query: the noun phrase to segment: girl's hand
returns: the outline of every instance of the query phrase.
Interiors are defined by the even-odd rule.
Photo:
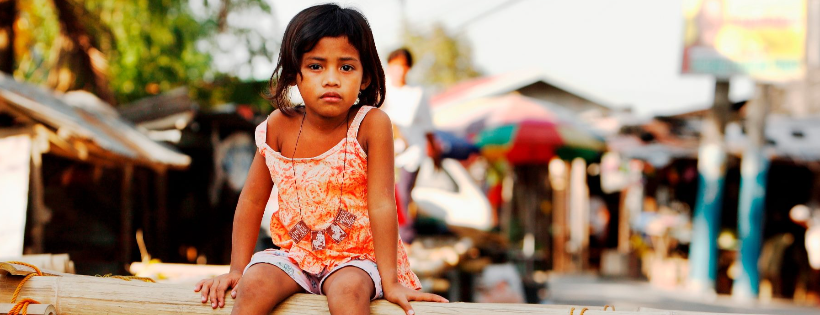
[[[395,284],[388,287],[384,287],[384,293],[385,299],[402,307],[407,315],[414,315],[415,313],[410,304],[409,301],[425,301],[432,302],[449,303],[449,301],[438,295],[429,293],[425,293],[410,289],[399,284]]]
[[[242,276],[242,273],[238,271],[232,271],[230,272],[211,279],[204,279],[198,282],[195,287],[194,292],[201,292],[201,301],[203,304],[210,299],[212,308],[224,307],[225,303],[224,301],[226,292],[227,290],[232,288],[231,294],[232,298],[236,299],[236,288],[238,283]]]

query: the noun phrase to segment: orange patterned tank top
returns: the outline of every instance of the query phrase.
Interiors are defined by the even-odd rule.
[[[270,227],[273,243],[288,253],[289,257],[305,272],[318,274],[351,260],[360,259],[376,261],[369,217],[367,198],[367,156],[357,139],[359,127],[366,114],[375,107],[369,106],[362,106],[351,123],[345,139],[327,151],[316,157],[291,159],[272,149],[266,142],[267,130],[267,121],[263,122],[256,128],[255,139],[260,153],[264,158],[274,183],[278,188],[279,209],[272,217]],[[300,203],[302,211],[301,218],[310,229],[315,231],[328,228],[334,221],[339,209],[340,200],[343,208],[355,216],[353,224],[345,229],[347,236],[337,244],[328,237],[325,249],[314,251],[309,237],[296,244],[287,233],[300,221]],[[419,279],[410,269],[406,253],[399,238],[397,258],[397,273],[400,283],[406,287],[419,290],[421,288]],[[299,194],[297,201],[296,186],[298,184]],[[344,170],[344,176],[340,176]]]

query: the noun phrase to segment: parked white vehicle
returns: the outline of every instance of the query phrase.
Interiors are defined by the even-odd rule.
[[[492,228],[492,208],[486,196],[467,171],[458,161],[451,159],[442,159],[442,170],[436,171],[432,160],[428,158],[421,166],[415,187],[411,193],[414,201],[418,207],[420,213],[443,221],[448,225],[472,228],[480,230],[488,230]]]

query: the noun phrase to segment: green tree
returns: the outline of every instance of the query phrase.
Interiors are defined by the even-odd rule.
[[[405,27],[404,36],[404,44],[414,54],[416,72],[420,74],[421,83],[444,88],[464,80],[477,77],[481,75],[472,63],[472,51],[467,40],[458,36],[450,35],[441,24],[435,24],[429,32],[421,32]]]
[[[215,51],[208,43],[215,42],[217,37],[255,38],[259,42],[259,32],[230,24],[231,13],[242,11],[252,11],[271,15],[272,8],[262,0],[27,0],[18,2],[19,12],[14,42],[16,61],[14,75],[19,79],[46,84],[58,90],[87,89],[113,104],[123,103],[185,85],[195,88],[202,81],[211,81],[225,75],[213,70],[212,56]],[[271,44],[247,47],[249,59],[261,55],[270,56]],[[2,37],[0,33],[0,56],[3,56]],[[8,64],[0,59],[0,65]],[[0,2],[1,11],[5,2]]]

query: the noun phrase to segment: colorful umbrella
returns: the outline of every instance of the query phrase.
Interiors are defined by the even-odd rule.
[[[434,123],[439,128],[457,135],[470,138],[482,131],[503,125],[528,120],[549,121],[554,122],[566,120],[577,119],[566,115],[559,106],[528,97],[514,94],[495,97],[482,98],[437,109],[434,114]]]
[[[581,157],[588,160],[594,159],[604,148],[604,143],[594,136],[570,126],[556,124],[551,122],[526,120],[516,124],[509,124],[482,131],[476,138],[476,145],[481,148],[483,154],[490,159],[504,159],[514,164],[545,163],[557,155],[562,158],[569,159],[576,157]]]
[[[572,112],[560,106],[544,101],[516,94],[509,94],[503,96],[479,99],[449,106],[436,110],[434,121],[440,128],[472,138],[485,156],[492,159],[504,158],[513,163],[537,163],[546,162],[556,155],[566,159],[581,157],[589,160],[594,158],[605,148],[603,139],[597,135]]]
[[[436,130],[435,133],[435,137],[442,151],[442,158],[450,158],[460,160],[468,159],[472,154],[480,152],[479,148],[467,140],[448,132]]]

